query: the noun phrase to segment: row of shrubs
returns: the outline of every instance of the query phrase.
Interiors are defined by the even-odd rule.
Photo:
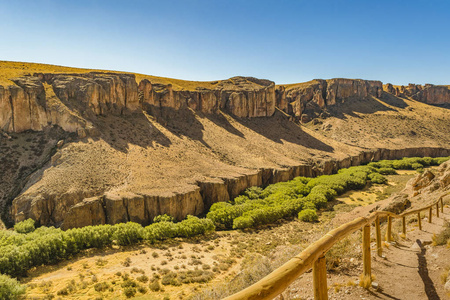
[[[20,233],[16,231],[0,231],[0,273],[16,276],[24,275],[28,269],[44,264],[50,264],[72,256],[82,250],[90,248],[102,248],[113,244],[124,245],[135,244],[142,240],[153,242],[175,237],[190,237],[216,230],[210,219],[201,219],[193,216],[189,216],[184,220],[178,223],[166,220],[154,223],[145,227],[133,222],[110,225],[89,226],[65,231],[52,227],[40,227],[34,230],[34,222],[29,220],[25,221],[26,226],[20,223],[15,227],[20,230],[27,226],[27,233]]]
[[[142,240],[153,242],[175,237],[190,237],[219,229],[242,229],[275,222],[280,219],[297,217],[305,221],[313,221],[318,220],[316,210],[325,207],[328,201],[349,190],[360,189],[366,185],[368,180],[374,183],[386,183],[386,178],[382,175],[389,174],[394,174],[396,169],[404,168],[413,169],[420,164],[424,166],[437,165],[449,159],[450,158],[407,158],[395,161],[381,161],[362,166],[339,170],[338,174],[321,176],[316,178],[297,177],[288,182],[273,184],[263,189],[259,187],[253,187],[246,190],[244,194],[236,198],[230,203],[221,202],[213,204],[206,218],[201,219],[191,216],[178,223],[174,223],[170,216],[159,216],[154,219],[154,223],[146,227],[130,222],[125,224],[90,226],[65,231],[51,227],[42,227],[35,229],[33,220],[29,220],[16,224],[15,231],[0,231],[0,273],[17,276],[22,275],[31,267],[55,262],[70,257],[84,249],[93,248],[102,248],[113,244],[124,245],[129,245],[137,243]]]
[[[386,160],[370,163],[365,166],[352,167],[339,170],[338,174],[321,176],[314,178],[297,177],[290,181],[270,185],[264,189],[257,187],[247,189],[244,194],[234,199],[232,203],[214,203],[207,215],[219,229],[242,229],[275,222],[280,219],[297,216],[300,220],[313,221],[317,219],[316,209],[323,208],[331,200],[349,190],[361,189],[366,185],[368,180],[377,184],[387,183],[387,179],[383,175],[396,174],[396,169],[420,169],[426,166],[438,165],[449,159],[450,157],[436,158],[427,157],[423,158],[406,158],[399,160]]]
[[[372,162],[367,165],[379,169],[380,169],[382,174],[383,171],[389,172],[393,169],[410,170],[419,170],[429,166],[436,166],[441,164],[450,159],[450,157],[440,157],[436,158],[426,157],[412,157],[410,158],[405,158],[398,160],[383,160],[376,162]]]
[[[302,219],[315,220],[315,210],[325,207],[329,201],[348,190],[359,189],[363,188],[367,183],[369,175],[376,172],[376,168],[365,166],[360,166],[340,170],[338,174],[321,176],[316,178],[312,178],[298,177],[288,182],[277,183],[270,185],[264,189],[256,187],[247,189],[244,194],[234,199],[233,203],[214,203],[206,217],[212,220],[218,229],[242,229],[275,222],[279,219],[297,217],[300,211],[308,210],[308,219],[302,213]],[[380,176],[384,178],[382,175],[377,173]]]

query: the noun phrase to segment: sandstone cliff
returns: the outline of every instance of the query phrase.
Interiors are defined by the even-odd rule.
[[[188,108],[208,114],[214,114],[221,110],[238,117],[262,117],[274,115],[275,107],[275,84],[271,81],[258,79],[250,77],[234,77],[217,83],[214,89],[198,88],[193,91],[182,90],[178,91],[173,90],[172,85],[152,84],[149,80],[145,79],[139,83],[140,101],[144,109],[148,111],[153,115],[160,115],[162,110],[169,108],[177,110]]]
[[[430,103],[443,103],[447,101],[446,87],[412,86],[401,88],[376,81],[345,79],[315,80],[305,83],[275,87],[274,82],[248,77],[237,77],[215,82],[184,82],[148,76],[120,73],[61,70],[56,74],[34,69],[29,75],[20,74],[0,87],[0,140],[3,157],[1,167],[12,166],[14,172],[0,171],[0,202],[7,198],[6,207],[14,199],[10,212],[16,222],[32,217],[40,224],[61,226],[67,228],[97,224],[133,221],[148,224],[156,215],[167,213],[180,220],[189,214],[202,214],[215,202],[231,200],[250,186],[261,186],[291,179],[296,176],[313,176],[333,173],[338,169],[374,160],[399,158],[407,156],[449,156],[449,111],[441,108],[424,106],[416,101],[408,101],[409,107],[383,105],[386,93]],[[303,127],[290,120],[295,118],[307,121],[317,116],[328,116],[328,112],[343,112]],[[60,131],[49,141],[27,141],[31,137],[48,134],[49,129]],[[59,139],[67,139],[61,148],[56,147]],[[46,148],[46,153],[34,154],[39,148]],[[363,113],[353,114],[356,106]],[[276,107],[291,116],[281,113]]]
[[[383,86],[383,90],[396,96],[401,97],[409,97],[415,100],[430,104],[435,104],[439,105],[444,104],[450,104],[450,90],[448,86],[441,86],[429,84],[422,85],[410,84],[407,86],[394,86],[389,83],[384,85]]]
[[[382,82],[378,81],[373,81],[354,79],[345,79],[340,78],[325,80],[317,79],[306,83],[283,86],[278,86],[276,92],[277,100],[277,104],[280,109],[293,116],[304,121],[308,121],[313,117],[320,114],[324,108],[342,103],[352,99],[363,99],[369,97],[380,97],[383,90]]]
[[[235,177],[218,179],[214,182],[197,182],[197,186],[192,186],[189,192],[173,194],[158,194],[123,192],[107,192],[102,195],[93,197],[93,193],[89,192],[82,194],[67,193],[56,199],[50,195],[40,194],[31,195],[25,194],[18,197],[13,201],[12,214],[17,222],[30,218],[36,220],[38,224],[60,226],[64,229],[91,225],[108,224],[114,224],[131,221],[140,223],[145,225],[150,224],[156,215],[167,214],[180,221],[188,215],[198,215],[206,212],[213,203],[233,199],[250,186],[264,186],[269,184],[291,180],[298,176],[305,176],[312,177],[332,174],[341,168],[346,168],[376,160],[389,159],[396,159],[415,156],[450,156],[450,149],[438,148],[407,148],[394,150],[390,149],[381,149],[361,152],[357,155],[338,160],[327,160],[311,165],[300,165],[282,169],[261,169],[251,174]]]
[[[69,74],[35,73],[34,75],[11,79],[16,85],[0,86],[0,129],[7,132],[21,132],[27,130],[39,131],[50,125],[57,125],[69,132],[84,131],[96,116],[109,114],[116,115],[122,115],[132,113],[143,109],[155,116],[160,116],[163,110],[179,110],[188,108],[208,114],[216,114],[221,110],[237,117],[260,117],[271,116],[275,110],[275,84],[271,81],[258,79],[250,77],[234,77],[217,83],[214,89],[200,88],[193,90],[173,90],[172,85],[152,84],[148,79],[144,79],[137,85],[134,75],[130,74],[89,72],[91,73]],[[50,85],[47,89],[44,85]],[[49,100],[53,95],[53,101]]]

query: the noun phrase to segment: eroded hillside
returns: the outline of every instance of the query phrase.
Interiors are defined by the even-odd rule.
[[[413,94],[392,92],[380,82],[348,79],[318,80],[307,83],[276,88],[274,82],[247,77],[239,77],[213,82],[193,82],[127,73],[86,70],[44,65],[2,62],[2,86],[0,90],[0,122],[3,132],[1,140],[2,158],[7,157],[8,165],[2,164],[1,202],[5,210],[12,202],[11,215],[4,214],[4,219],[13,222],[31,217],[41,224],[51,224],[67,228],[95,224],[134,221],[147,224],[158,214],[167,213],[181,220],[188,214],[202,214],[213,202],[229,200],[250,186],[284,181],[300,175],[328,174],[340,168],[384,158],[389,159],[407,156],[445,156],[450,154],[450,113],[448,109],[427,104],[448,101],[446,94],[429,92],[416,101]],[[25,176],[17,170],[23,163],[21,148],[28,148],[22,137],[28,135],[31,140],[54,127],[57,134],[44,134],[46,142],[39,142],[39,149],[48,149],[49,155],[29,155],[30,167]]]

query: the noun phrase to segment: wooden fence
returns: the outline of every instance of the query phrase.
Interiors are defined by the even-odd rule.
[[[419,229],[422,230],[421,212],[425,210],[428,211],[428,222],[432,223],[433,208],[436,207],[436,216],[439,217],[439,207],[442,214],[444,211],[443,197],[450,194],[445,194],[432,204],[422,208],[409,211],[398,215],[387,211],[377,211],[372,213],[365,217],[359,217],[330,231],[280,267],[259,281],[247,288],[222,300],[267,300],[272,299],[279,295],[296,279],[312,267],[313,271],[313,279],[314,299],[319,300],[328,299],[328,290],[327,286],[325,253],[336,243],[356,231],[362,228],[363,280],[371,284],[371,265],[370,232],[371,224],[375,221],[377,253],[380,257],[382,254],[382,240],[380,226],[380,218],[387,217],[387,223],[386,242],[392,241],[392,218],[402,218],[402,232],[406,237],[406,216],[414,214],[417,214]]]

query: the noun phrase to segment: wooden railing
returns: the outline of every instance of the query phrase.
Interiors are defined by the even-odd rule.
[[[380,218],[387,217],[388,222],[386,236],[386,242],[392,242],[392,218],[402,218],[402,231],[406,237],[406,216],[417,213],[419,229],[422,230],[421,212],[425,210],[429,211],[428,222],[432,223],[432,213],[434,206],[436,209],[436,216],[439,217],[439,206],[442,214],[444,209],[443,197],[450,194],[450,193],[442,196],[432,204],[422,208],[409,211],[398,215],[387,211],[377,211],[372,213],[365,217],[359,217],[330,231],[280,267],[256,283],[237,293],[227,297],[223,300],[267,300],[272,299],[280,294],[296,279],[312,267],[313,271],[313,277],[314,299],[319,300],[328,299],[327,288],[325,253],[336,243],[356,231],[362,228],[363,279],[370,284],[372,279],[371,274],[370,228],[372,223],[375,222],[377,249],[377,255],[382,256],[382,242],[380,226]]]

